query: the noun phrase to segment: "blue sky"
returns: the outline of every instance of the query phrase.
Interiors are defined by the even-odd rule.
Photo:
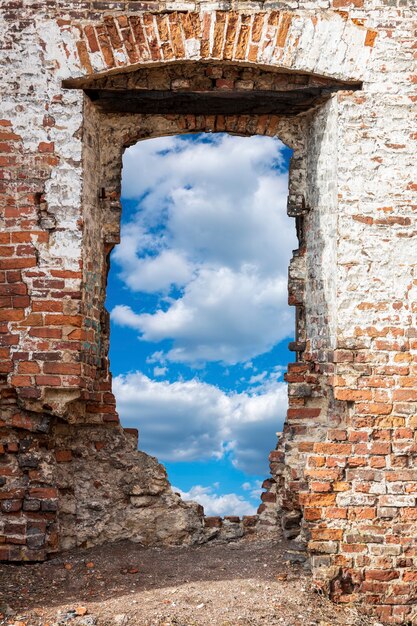
[[[278,140],[266,137],[242,138],[225,134],[209,135],[202,134],[160,138],[141,142],[125,151],[123,163],[121,242],[112,253],[106,304],[111,314],[110,358],[118,409],[123,425],[139,427],[139,447],[165,463],[171,483],[187,498],[203,503],[207,514],[251,514],[257,509],[261,481],[268,475],[268,453],[276,444],[276,432],[281,428],[286,408],[286,388],[282,376],[289,359],[288,342],[293,336],[294,312],[287,304],[287,270],[292,249],[297,247],[293,221],[285,215],[290,151]]]

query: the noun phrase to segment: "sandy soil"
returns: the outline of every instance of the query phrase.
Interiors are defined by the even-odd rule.
[[[133,543],[125,542],[84,550],[74,550],[42,564],[0,565],[0,624],[14,624],[18,626],[187,626],[324,626],[343,625],[368,626],[377,623],[344,606],[335,606],[313,591],[309,574],[302,564],[291,563],[283,543],[246,541],[233,544],[215,544],[186,548],[145,549]]]

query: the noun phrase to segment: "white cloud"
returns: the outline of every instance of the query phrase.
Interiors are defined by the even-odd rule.
[[[258,173],[268,173],[273,162],[278,167],[282,165],[281,142],[268,137],[255,136],[247,138],[218,134],[193,139],[180,137],[165,137],[139,142],[125,151],[123,161],[122,195],[126,198],[135,199],[147,194],[145,205],[148,222],[159,222],[161,213],[165,210],[165,198],[175,191],[189,187],[202,187],[208,191],[219,189],[234,200],[237,190],[243,197],[254,193],[258,187],[257,180],[253,173],[255,167]]]
[[[185,501],[196,501],[204,507],[205,515],[212,516],[234,515],[239,516],[248,515],[252,515],[256,513],[256,507],[241,496],[234,493],[219,495],[214,492],[213,488],[196,485],[191,488],[187,493],[173,486],[174,491],[178,492]]]
[[[128,290],[156,295],[143,301],[158,303],[141,313],[135,312],[127,299],[113,308],[112,322],[136,329],[140,339],[155,343],[170,339],[171,349],[166,352],[159,349],[145,360],[153,369],[154,380],[139,372],[119,376],[114,379],[114,389],[122,424],[139,427],[139,447],[165,461],[189,461],[230,456],[239,469],[254,475],[268,475],[268,453],[274,446],[285,416],[287,401],[286,384],[279,382],[280,368],[259,372],[250,359],[268,351],[293,332],[293,312],[287,306],[287,269],[292,248],[297,246],[293,221],[286,217],[287,174],[281,171],[281,143],[266,137],[243,138],[219,135],[208,142],[201,138],[191,141],[178,137],[157,139],[139,143],[125,152],[123,176],[123,197],[138,200],[138,211],[122,229],[122,240],[111,255]],[[202,368],[207,361],[221,361],[224,365],[244,363],[249,387],[244,393],[228,392],[197,379],[173,382],[163,380],[170,360]],[[254,513],[251,500],[259,497],[260,483],[248,482],[246,499],[234,493],[218,495],[218,487],[195,486],[182,496],[187,499],[197,499],[211,515]]]
[[[293,327],[293,313],[287,305],[287,280],[280,275],[262,280],[254,268],[245,266],[239,273],[224,267],[218,269],[203,269],[196,278],[188,283],[181,298],[174,301],[166,311],[160,310],[154,313],[135,314],[130,307],[119,305],[112,310],[112,321],[139,330],[141,338],[147,341],[156,342],[169,338],[174,340],[174,346],[166,356],[171,361],[189,363],[205,361],[220,361],[231,364],[246,360],[271,349],[275,344],[291,334]]]
[[[112,321],[122,326],[125,326],[133,328],[139,328],[139,323],[137,320],[137,318],[141,317],[134,313],[130,307],[126,305],[117,305],[112,309],[111,315]]]
[[[167,367],[163,367],[155,366],[153,369],[153,375],[156,377],[164,376],[167,373],[168,369]]]
[[[154,363],[165,364],[166,360],[165,355],[163,351],[156,351],[146,358],[146,363],[150,364]]]
[[[268,373],[267,371],[263,371],[262,373],[256,375],[252,375],[250,379],[249,380],[249,384],[257,384],[263,382],[266,377]]]
[[[287,268],[292,248],[297,247],[293,221],[286,217],[287,173],[280,171],[282,143],[267,136],[246,138],[218,134],[208,142],[202,138],[191,142],[180,137],[155,139],[139,143],[127,150],[124,157],[123,197],[140,199],[140,209],[131,222],[123,226],[121,243],[111,256],[120,268],[120,276],[131,290],[160,293],[164,296],[163,307],[144,314],[138,314],[122,304],[112,310],[113,322],[136,328],[143,340],[155,342],[165,339],[173,339],[173,346],[167,357],[171,361],[195,364],[206,361],[221,361],[231,364],[249,359],[269,350],[275,343],[293,333],[293,314],[287,306]],[[165,299],[173,286],[181,290],[174,299]]]
[[[250,497],[255,500],[258,501],[263,490],[262,487],[262,481],[255,481],[251,482],[247,481],[242,484],[242,489],[245,491],[250,491]]]
[[[227,397],[216,387],[194,380],[182,382],[155,381],[138,372],[124,376],[117,376],[114,380],[113,389],[117,399],[118,410],[124,425],[138,425],[140,432],[140,448],[164,460],[193,460],[218,454],[222,455],[221,440],[218,430],[219,424],[227,414],[229,409]]]
[[[173,285],[180,286],[186,283],[192,277],[192,267],[180,252],[173,250],[163,250],[156,256],[144,256],[141,258],[131,249],[127,249],[124,239],[132,237],[131,233],[124,235],[123,245],[120,250],[116,250],[114,257],[123,268],[121,276],[128,287],[135,291],[152,292],[168,290]]]
[[[188,461],[222,457],[226,450],[233,450],[234,465],[251,474],[268,474],[267,456],[276,443],[275,432],[281,428],[285,415],[287,403],[286,384],[271,379],[254,390],[244,393],[224,392],[217,387],[197,380],[170,382],[153,380],[139,372],[115,377],[113,387],[122,424],[139,428],[139,448],[165,461]]]
[[[235,457],[234,465],[251,474],[259,474],[260,460],[264,460],[264,467],[268,467],[266,462],[267,456],[276,443],[276,432],[281,429],[285,416],[287,405],[287,385],[281,382],[271,381],[262,386],[258,387],[259,391],[255,392],[238,394],[241,399],[229,417],[227,426],[231,444],[233,448]],[[261,449],[263,453],[263,459],[260,454]],[[268,473],[264,469],[263,474]]]

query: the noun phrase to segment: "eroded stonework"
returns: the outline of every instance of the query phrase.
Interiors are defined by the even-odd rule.
[[[218,537],[226,539],[257,532],[264,536],[282,531],[308,549],[316,584],[339,602],[361,601],[386,624],[413,624],[417,582],[417,476],[416,459],[417,393],[416,273],[415,60],[415,8],[412,0],[316,0],[249,2],[162,2],[61,0],[50,4],[26,0],[7,0],[2,4],[0,28],[5,71],[1,77],[0,388],[0,559],[41,560],[54,551],[129,537],[144,544],[201,542]],[[137,434],[119,426],[108,361],[109,320],[104,304],[109,252],[119,240],[121,157],[126,146],[149,137],[201,131],[276,135],[293,149],[287,213],[295,220],[299,244],[289,268],[289,303],[296,307],[295,362],[288,367],[289,407],[284,431],[270,457],[271,477],[266,480],[258,516],[242,520],[205,518],[200,506],[182,502],[170,488],[163,466],[137,449]]]

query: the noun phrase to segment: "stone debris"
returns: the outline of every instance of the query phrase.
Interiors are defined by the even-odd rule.
[[[82,616],[86,615],[88,611],[86,607],[82,606],[78,606],[75,610],[76,615],[78,616]]]
[[[58,612],[57,616],[56,621],[51,624],[51,626],[94,626],[98,625],[98,620],[97,616],[93,615],[87,615],[87,609],[84,607],[76,607],[78,608],[68,610],[64,612]]]
[[[58,558],[45,563],[18,569],[11,565],[0,566],[0,607],[9,606],[9,616],[4,626],[19,622],[29,626],[159,626],[165,623],[175,626],[217,626],[226,622],[236,626],[292,626],[299,622],[304,626],[319,626],[320,620],[335,626],[374,626],[375,622],[369,617],[347,607],[334,605],[321,594],[314,592],[311,578],[302,566],[290,564],[285,558],[287,546],[277,542],[252,540],[236,544],[220,544],[158,549],[146,549],[129,542],[68,552],[65,561],[74,565],[70,572],[64,569],[62,559]],[[138,562],[140,572],[132,577],[125,572]],[[94,570],[86,570],[85,562],[94,561]]]

